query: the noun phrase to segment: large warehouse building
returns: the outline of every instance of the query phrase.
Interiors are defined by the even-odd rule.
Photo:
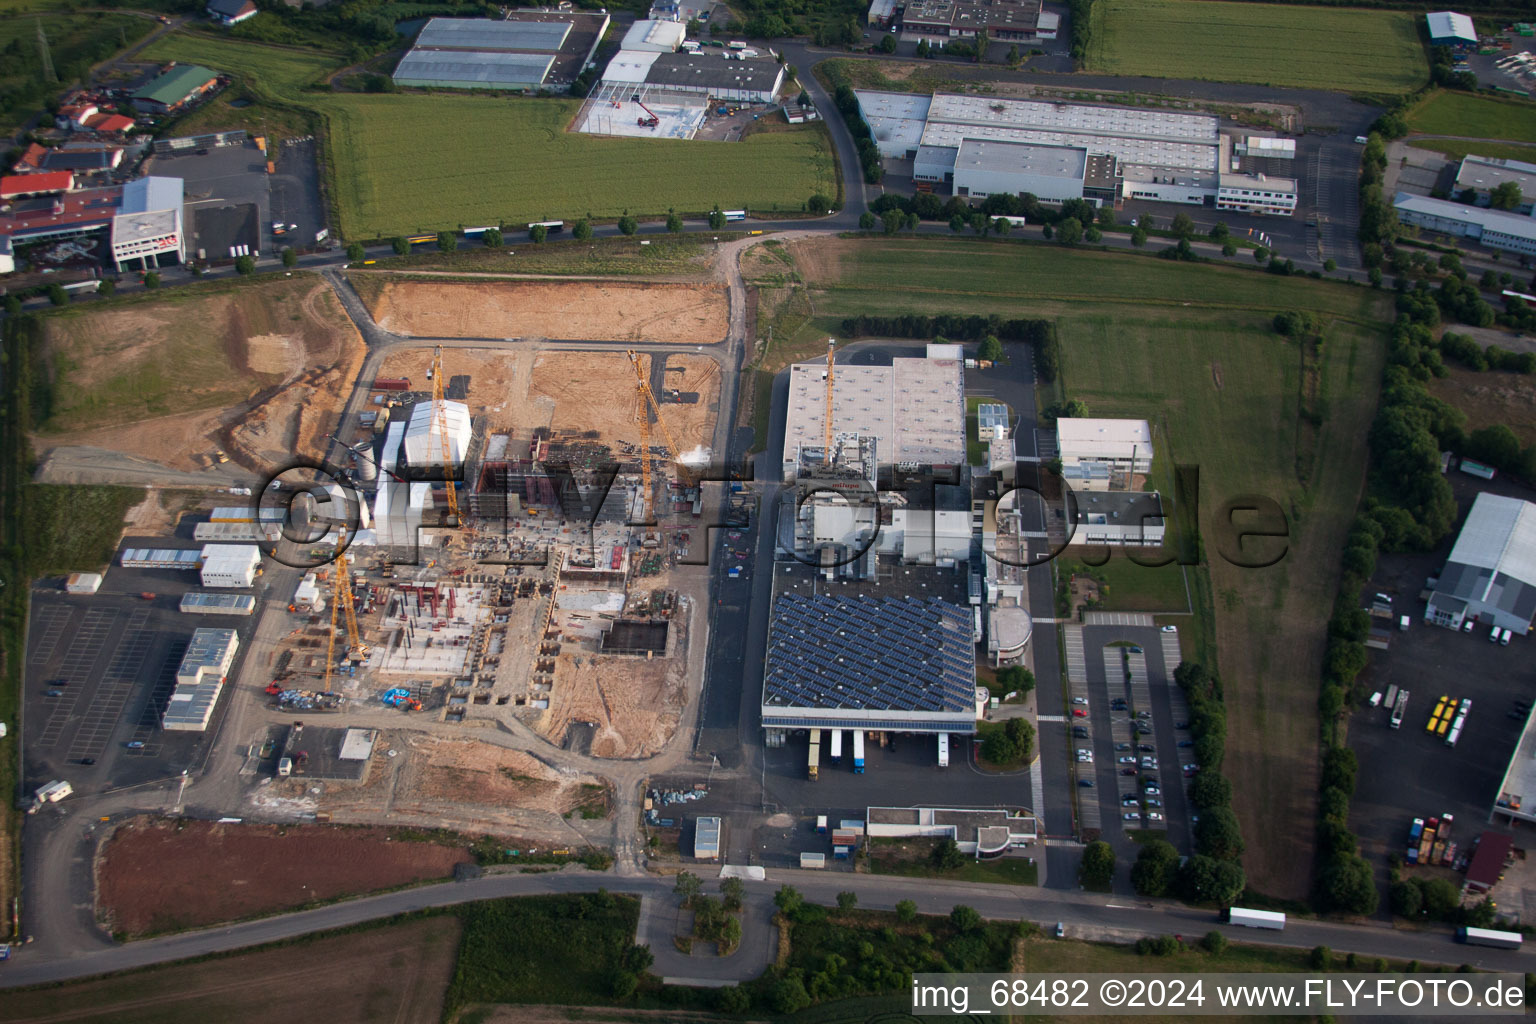
[[[1476,499],[1431,593],[1425,615],[1426,622],[1456,629],[1469,619],[1525,635],[1536,612],[1536,503],[1482,492]]]
[[[111,235],[112,260],[120,273],[125,262],[137,260],[144,269],[161,266],[161,259],[172,259],[178,263],[184,262],[186,254],[186,235],[183,222],[184,181],[180,178],[150,176],[132,181],[123,186],[120,210],[112,220]]]
[[[1296,184],[1293,179],[1240,171],[1245,162],[1263,159],[1268,151],[1245,143],[1239,151],[1219,130],[1219,119],[1210,115],[939,93],[930,96],[856,90],[861,112],[884,158],[913,160],[912,175],[916,181],[948,185],[956,196],[971,198],[1030,192],[1047,203],[1082,197],[1097,204],[1130,199],[1209,205],[1234,211],[1287,215],[1296,209]]]
[[[841,729],[970,734],[975,732],[975,654],[972,611],[939,599],[890,598],[783,593],[775,603],[767,650],[762,705],[765,729]]]
[[[607,13],[514,11],[503,20],[434,17],[429,20],[395,70],[393,80],[400,86],[530,91],[551,85],[568,85],[590,61],[609,23]]]
[[[1478,206],[1487,207],[1491,205],[1491,193],[1502,184],[1512,183],[1521,190],[1522,200],[1511,212],[1531,216],[1536,198],[1536,164],[1515,160],[1466,155],[1459,164],[1453,192],[1460,198],[1467,198],[1468,191]]]
[[[190,644],[177,669],[175,686],[162,718],[162,727],[168,731],[204,732],[208,727],[239,647],[238,633],[232,629],[202,628],[194,631]]]
[[[613,58],[605,70],[602,81],[603,86],[633,88],[642,86],[668,93],[692,94],[722,100],[752,103],[773,103],[784,81],[784,69],[774,58],[763,56],[741,57],[733,51],[667,52],[621,49]]]
[[[1399,191],[1394,200],[1394,207],[1401,221],[1428,230],[1471,239],[1489,248],[1526,255],[1536,255],[1536,218],[1412,194]]]
[[[893,27],[907,41],[925,39],[942,45],[950,41],[971,41],[983,30],[991,41],[1016,43],[1056,39],[1059,28],[1059,15],[1042,11],[1042,0],[883,0],[878,0],[869,7],[868,23]]]
[[[882,465],[911,468],[963,466],[966,456],[963,365],[960,359],[936,357],[926,358],[896,357],[889,366],[838,365],[834,371],[833,434],[875,438],[874,450]],[[802,446],[825,447],[826,362],[817,360],[791,366],[782,471],[785,481],[797,479]]]

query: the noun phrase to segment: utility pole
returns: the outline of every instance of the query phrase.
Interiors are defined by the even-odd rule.
[[[45,78],[48,82],[56,84],[58,80],[51,57],[47,40],[39,16],[36,20],[37,38],[40,59]]]

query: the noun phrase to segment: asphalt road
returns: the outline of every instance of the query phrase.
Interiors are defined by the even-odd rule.
[[[814,902],[832,905],[839,890],[857,891],[861,908],[891,910],[900,900],[911,899],[923,913],[945,913],[956,904],[969,904],[988,918],[1033,921],[1049,926],[1062,921],[1069,937],[1125,941],[1144,935],[1179,934],[1192,937],[1217,929],[1235,940],[1298,948],[1326,945],[1335,951],[1452,964],[1465,962],[1486,970],[1523,971],[1529,962],[1524,953],[1455,945],[1446,931],[1403,932],[1322,922],[1292,921],[1282,933],[1258,932],[1220,924],[1213,913],[1162,901],[1133,901],[1096,894],[894,877],[775,870],[766,881],[747,881],[749,897],[756,901],[785,883],[793,886]],[[644,896],[669,905],[673,900],[671,878],[627,877],[570,869],[552,874],[500,874],[460,883],[445,883],[382,894],[282,916],[78,953],[32,959],[24,948],[0,970],[0,988],[61,981],[241,948],[423,909],[507,896],[592,891],[599,887]],[[689,962],[695,977],[742,981],[761,972],[762,963],[734,957],[715,961],[699,958]]]

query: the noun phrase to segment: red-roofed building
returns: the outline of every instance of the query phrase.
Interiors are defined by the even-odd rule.
[[[4,199],[68,191],[73,188],[74,181],[72,171],[56,171],[31,174],[0,177],[0,199]]]
[[[96,114],[99,109],[95,103],[87,102],[82,102],[73,104],[62,106],[55,118],[55,123],[57,127],[65,129],[83,129],[88,118]]]
[[[1474,892],[1485,893],[1491,891],[1501,878],[1513,845],[1513,838],[1508,835],[1485,830],[1481,836],[1467,868],[1466,879],[1466,888]]]
[[[135,122],[132,118],[117,114],[96,113],[86,120],[85,125],[90,130],[106,133],[127,133],[135,128]]]
[[[17,162],[13,172],[18,174],[35,172],[41,168],[42,160],[47,151],[47,147],[37,143],[30,143]]]
[[[66,237],[110,228],[121,207],[122,186],[104,188],[83,190],[60,195],[21,199],[8,203],[5,211],[0,213],[0,235],[9,236],[16,242]]]

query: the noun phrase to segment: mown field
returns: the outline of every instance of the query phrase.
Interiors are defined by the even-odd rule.
[[[1406,113],[1411,132],[1418,134],[1455,136],[1472,139],[1506,140],[1510,142],[1536,144],[1536,103],[1449,91],[1437,91],[1416,104]]]
[[[1063,350],[1059,395],[1084,400],[1093,415],[1146,417],[1154,426],[1160,465],[1198,465],[1200,473],[1200,521],[1208,565],[1207,573],[1211,621],[1179,625],[1187,654],[1197,649],[1203,634],[1213,638],[1230,710],[1227,768],[1239,795],[1234,802],[1248,841],[1244,864],[1255,887],[1278,896],[1305,897],[1311,861],[1304,848],[1313,833],[1317,728],[1315,705],[1326,621],[1335,589],[1339,548],[1363,481],[1366,435],[1375,406],[1384,347],[1381,323],[1389,310],[1380,292],[1219,266],[1165,262],[1154,258],[962,239],[916,238],[798,244],[793,248],[816,314],[805,321],[807,336],[836,330],[836,319],[861,312],[970,313],[1055,317]],[[1277,566],[1245,570],[1220,557],[1216,524],[1222,502],[1243,494],[1265,494],[1278,502],[1291,523],[1289,550]],[[1288,309],[1315,311],[1325,326],[1321,356],[1305,364],[1299,347],[1273,333],[1273,312]],[[1173,592],[1171,575],[1143,589]],[[1321,427],[1305,426],[1303,411],[1319,415]],[[1141,581],[1119,581],[1130,591]]]
[[[344,238],[367,238],[499,223],[514,224],[546,219],[615,218],[626,212],[639,216],[706,212],[715,205],[766,212],[799,210],[811,194],[837,195],[835,164],[823,125],[754,135],[739,143],[690,143],[671,140],[611,139],[566,132],[580,105],[574,100],[446,94],[339,94],[303,90],[337,66],[337,60],[303,51],[177,34],[158,41],[146,51],[152,58],[194,61],[240,74],[261,104],[289,110],[313,110],[323,118],[332,173],[327,176]],[[248,123],[255,108],[229,109],[228,123]],[[200,130],[213,129],[217,104],[195,126]]]
[[[1321,7],[1190,0],[1098,0],[1093,7],[1093,32],[1087,64],[1089,70],[1113,74],[1239,82],[1395,96],[1412,91],[1428,79],[1427,61],[1416,33],[1415,14]]]

